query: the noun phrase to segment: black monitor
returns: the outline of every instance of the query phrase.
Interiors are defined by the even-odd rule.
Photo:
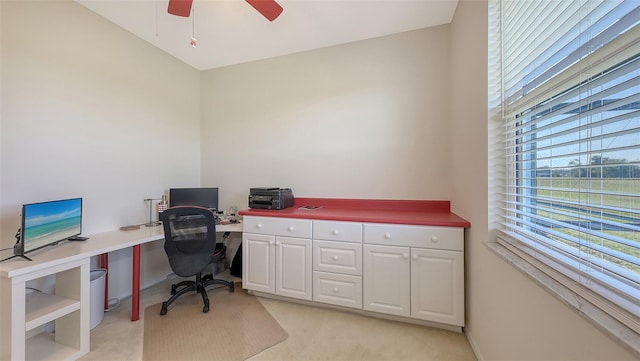
[[[171,188],[169,191],[169,207],[180,206],[198,206],[217,211],[218,209],[218,188],[211,187],[207,188]]]
[[[81,234],[82,230],[82,198],[68,199],[28,204],[22,206],[21,240],[14,248],[14,253],[22,256],[27,253],[46,246],[56,244],[64,240],[71,239]]]

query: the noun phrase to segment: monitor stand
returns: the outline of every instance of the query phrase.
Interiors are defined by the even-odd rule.
[[[7,260],[18,257],[25,259],[29,261],[33,260],[23,254],[22,249],[23,248],[19,247],[21,240],[21,228],[19,228],[16,233],[14,237],[16,238],[16,242],[14,245],[14,255],[3,260]]]
[[[2,260],[3,261],[0,261],[0,262],[15,258],[18,257],[20,257],[26,260],[31,261],[33,260],[28,257],[24,255],[14,255],[12,256],[7,258]]]

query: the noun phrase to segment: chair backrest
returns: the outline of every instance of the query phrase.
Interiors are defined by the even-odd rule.
[[[213,212],[206,208],[194,206],[179,206],[167,209],[162,215],[165,239],[164,248],[169,260],[170,266],[175,274],[182,277],[187,277],[195,275],[202,271],[211,261],[216,248],[215,218]]]

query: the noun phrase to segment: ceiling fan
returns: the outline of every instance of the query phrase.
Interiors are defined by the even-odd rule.
[[[244,0],[248,3],[267,19],[273,21],[282,13],[283,9],[275,0]],[[192,4],[193,0],[169,0],[168,13],[178,16],[186,17],[190,16]]]

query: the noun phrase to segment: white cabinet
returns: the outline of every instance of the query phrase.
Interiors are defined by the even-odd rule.
[[[243,287],[254,291],[367,311],[372,315],[382,314],[458,327],[464,326],[464,242],[463,228],[298,219],[245,216],[243,239]]]
[[[276,254],[275,271],[276,275],[275,292],[277,295],[308,300],[312,300],[312,289],[311,262],[312,256],[310,239],[293,238],[285,237],[276,237]]]
[[[363,271],[363,309],[372,311],[459,326],[464,326],[464,274],[463,229],[459,228],[374,224],[364,224]]]
[[[464,257],[463,252],[457,251],[434,250],[430,249],[411,248],[411,317],[431,321],[460,326],[464,326],[464,280],[463,269]]]
[[[351,222],[323,221],[313,220],[313,301],[360,309],[362,308],[362,224]]]
[[[10,278],[1,278],[3,292],[1,296],[3,307],[0,311],[4,320],[11,320],[0,325],[0,360],[73,360],[89,352],[89,258],[49,267]],[[43,293],[39,291],[26,292],[26,282],[54,274],[55,280],[55,292],[51,294]],[[53,320],[56,333],[41,332],[27,338],[31,331],[43,326]]]
[[[311,236],[311,221],[280,218],[256,217],[245,217],[243,221],[243,288],[255,291],[306,300],[312,300],[312,278],[311,263],[312,259]]]
[[[242,242],[243,260],[242,280],[243,284],[243,288],[261,292],[271,293],[275,293],[275,236],[267,235],[251,234],[243,232]]]
[[[409,248],[388,246],[365,245],[363,252],[364,261],[363,266],[364,281],[363,286],[364,310],[407,317],[410,317],[410,287],[411,273]]]

